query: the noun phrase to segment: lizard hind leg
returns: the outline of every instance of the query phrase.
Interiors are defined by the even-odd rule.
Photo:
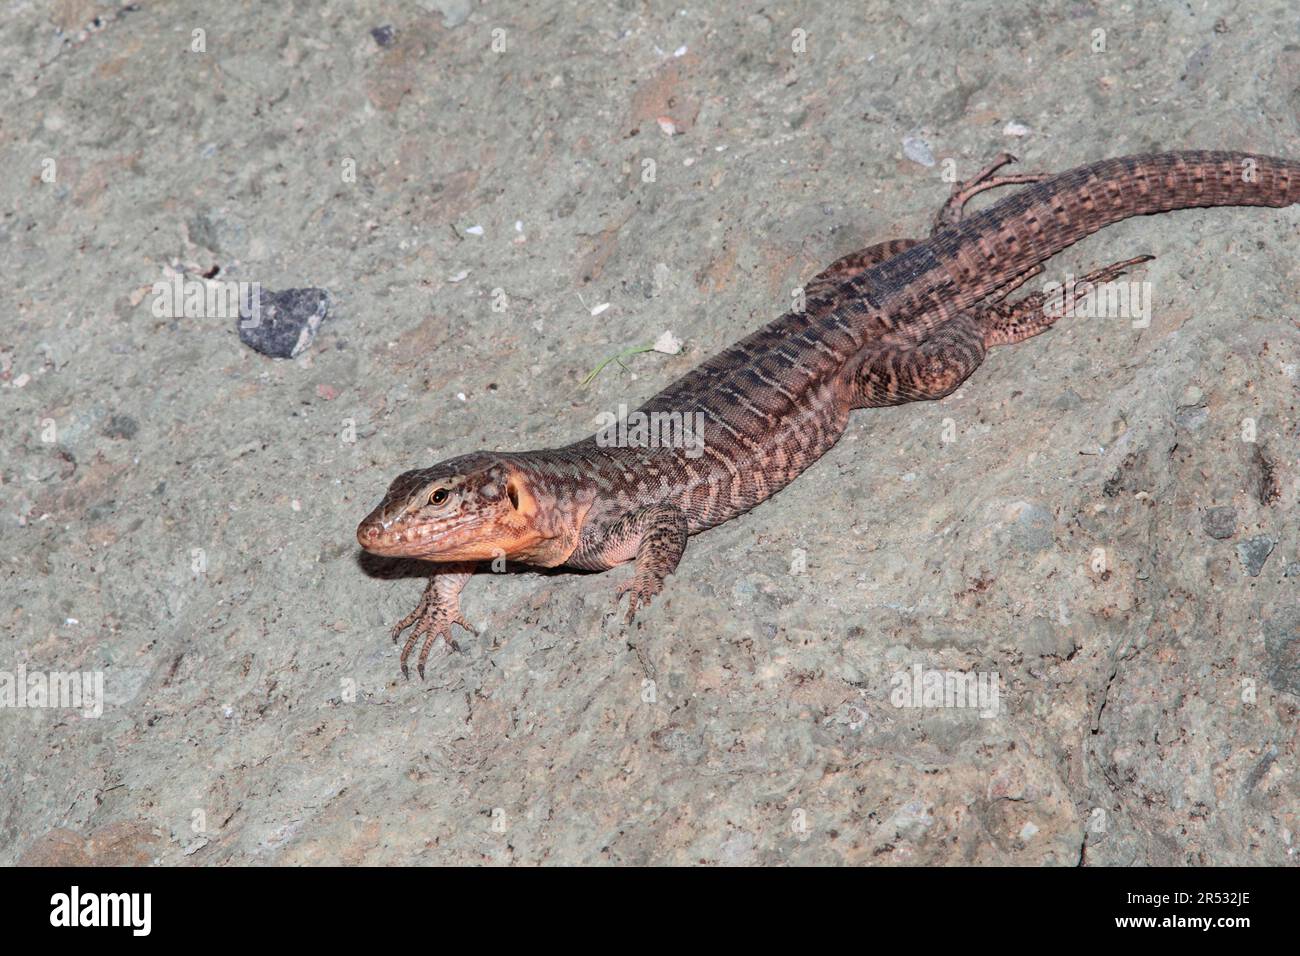
[[[963,313],[939,324],[917,343],[878,341],[867,346],[847,364],[841,375],[841,384],[846,387],[850,408],[880,407],[943,398],[956,389],[981,363],[985,354],[984,333],[974,315]]]
[[[1046,331],[1060,318],[1071,313],[1080,299],[1091,292],[1096,285],[1113,281],[1121,275],[1131,266],[1155,259],[1150,255],[1142,255],[1097,269],[1062,287],[1060,294],[1051,296],[1045,291],[1035,292],[1013,303],[997,301],[976,309],[973,313],[983,331],[983,341],[986,348],[1017,343]]]
[[[1019,161],[1011,153],[1002,152],[973,178],[955,184],[951,195],[935,217],[932,234],[960,221],[964,212],[964,207],[971,198],[986,190],[1006,185],[1037,183],[1049,178],[1048,174],[1031,173],[1000,176],[992,175],[1001,167]]]

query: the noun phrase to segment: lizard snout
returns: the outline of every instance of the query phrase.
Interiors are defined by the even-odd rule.
[[[359,545],[366,550],[378,553],[382,550],[384,538],[392,522],[385,513],[384,505],[381,503],[364,518],[357,528],[356,537]]]
[[[359,545],[363,548],[369,550],[378,540],[381,530],[377,525],[372,523],[368,517],[357,527],[356,536]]]

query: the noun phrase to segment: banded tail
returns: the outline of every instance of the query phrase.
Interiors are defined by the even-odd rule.
[[[1110,159],[1076,168],[1029,187],[948,228],[874,270],[863,280],[875,291],[881,308],[915,314],[934,308],[946,315],[964,311],[1011,279],[1107,225],[1132,217],[1184,208],[1239,205],[1283,207],[1300,201],[1300,162],[1245,152],[1181,151]],[[925,274],[931,281],[916,281]]]

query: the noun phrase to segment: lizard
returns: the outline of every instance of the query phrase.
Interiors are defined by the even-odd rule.
[[[501,558],[526,565],[600,571],[633,561],[633,573],[614,593],[615,606],[628,594],[627,623],[659,593],[681,559],[689,537],[741,515],[776,494],[831,448],[846,429],[852,410],[945,398],[974,372],[990,348],[1024,341],[1049,329],[1073,305],[1074,286],[1050,309],[1045,290],[1008,302],[1009,294],[1042,271],[1046,260],[1086,236],[1125,218],[1193,207],[1248,205],[1283,207],[1300,201],[1300,162],[1243,152],[1177,151],[1101,160],[1055,175],[997,173],[1016,158],[1004,152],[969,180],[955,184],[926,239],[885,240],[840,258],[806,284],[804,308],[786,313],[693,369],[640,406],[641,413],[701,414],[704,425],[699,453],[638,442],[612,445],[599,434],[559,448],[519,452],[476,452],[401,473],[356,530],[358,544],[369,553],[430,561],[431,577],[416,608],[392,628],[393,641],[409,629],[399,662],[408,679],[408,657],[423,638],[417,668],[422,679],[430,649],[439,638],[454,649],[453,626],[475,631],[460,611],[460,592],[481,563]],[[1077,289],[1109,281],[1153,257],[1144,255],[1102,267],[1084,276]],[[977,212],[965,214],[965,203],[983,191],[1008,184],[1024,187]]]

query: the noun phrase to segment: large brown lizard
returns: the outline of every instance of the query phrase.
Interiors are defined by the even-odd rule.
[[[664,389],[638,410],[703,421],[702,446],[611,445],[598,435],[557,449],[518,452],[477,452],[399,475],[356,532],[367,552],[433,561],[431,579],[416,609],[393,627],[393,639],[411,628],[401,655],[402,670],[420,638],[419,674],[438,636],[453,646],[452,625],[469,626],[459,611],[459,594],[479,562],[502,558],[535,566],[603,570],[635,559],[634,574],[616,595],[630,594],[626,620],[659,593],[680,560],[689,536],[727,521],[774,495],[833,446],[845,429],[852,409],[944,398],[979,366],[988,348],[1022,341],[1048,329],[1072,304],[1068,297],[1047,310],[1045,291],[1008,303],[1006,295],[1042,271],[1045,260],[1106,225],[1131,217],[1189,207],[1228,205],[1284,206],[1300,201],[1300,162],[1247,153],[1188,151],[1110,159],[1055,175],[994,175],[1014,158],[1004,154],[970,181],[956,185],[927,240],[895,240],[875,244],[834,262],[806,286],[806,308],[788,313],[723,351]],[[963,205],[978,192],[1008,184],[1031,185],[978,213],[963,218]],[[1085,282],[1106,283],[1148,255],[1092,271]]]

